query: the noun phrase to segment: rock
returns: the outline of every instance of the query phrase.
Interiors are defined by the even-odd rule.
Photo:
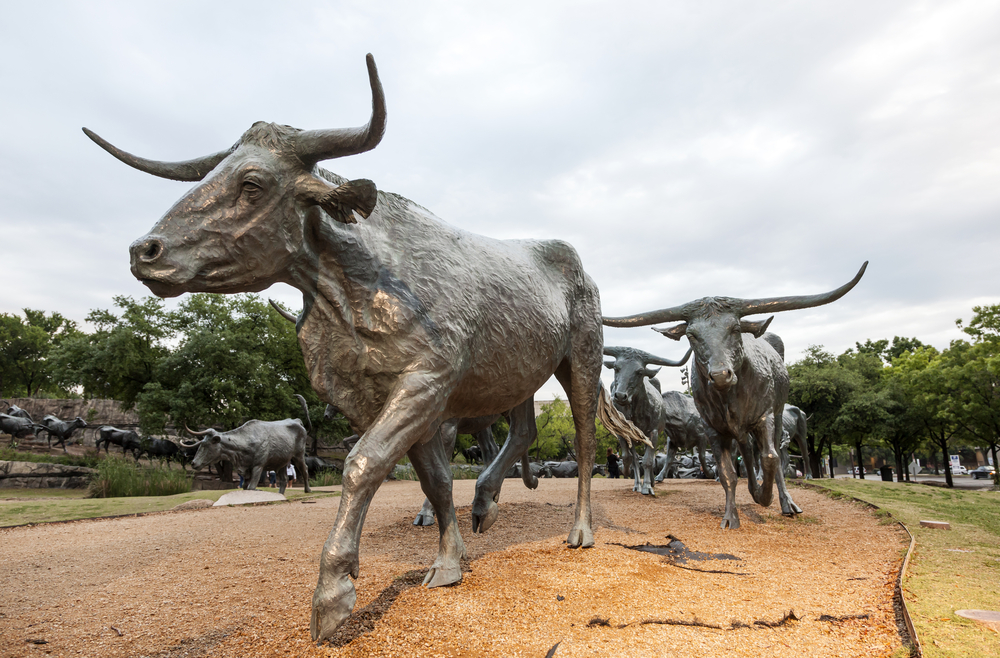
[[[171,509],[177,511],[206,508],[214,506],[215,501],[208,499],[195,499],[179,504]]]
[[[997,631],[1000,631],[1000,612],[983,610],[967,609],[962,610],[957,610],[955,614],[960,617],[976,621],[981,623]]]
[[[0,488],[87,488],[91,477],[98,471],[90,468],[39,462],[0,461]]]
[[[287,500],[285,496],[275,493],[256,490],[240,490],[222,495],[212,506],[227,506],[279,501],[283,501]]]
[[[950,530],[950,522],[927,520],[920,520],[920,526],[929,528],[936,529]]]

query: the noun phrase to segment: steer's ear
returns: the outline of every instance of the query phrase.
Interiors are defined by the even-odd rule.
[[[221,441],[221,436],[217,435],[218,434],[214,434],[210,437],[210,441],[213,443],[220,443]]]
[[[687,323],[682,323],[678,325],[664,329],[652,328],[656,331],[667,337],[677,341],[686,334],[687,328]]]
[[[613,369],[615,365],[615,361],[604,361],[603,363],[604,367],[608,368],[609,369]]]
[[[310,175],[311,180],[301,191],[302,195],[312,202],[318,205],[337,221],[347,224],[356,223],[355,212],[363,218],[368,218],[375,207],[378,199],[376,186],[372,181],[365,179],[353,180],[338,186],[334,187]]]
[[[740,321],[741,332],[753,334],[755,338],[759,338],[766,330],[774,317],[773,315],[762,322],[756,322],[745,320]]]

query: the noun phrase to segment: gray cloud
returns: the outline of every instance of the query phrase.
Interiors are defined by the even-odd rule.
[[[456,7],[451,3],[205,3],[181,2],[162,6],[55,3],[8,7],[0,31],[0,74],[5,86],[0,143],[1,312],[43,307],[81,320],[90,308],[110,306],[112,294],[146,294],[128,273],[126,248],[188,187],[132,171],[100,151],[79,132],[84,124],[124,148],[153,158],[184,159],[224,148],[260,118],[305,128],[356,125],[366,121],[369,103],[363,57],[370,50],[378,61],[388,99],[389,125],[385,141],[371,153],[327,164],[343,176],[372,178],[382,188],[406,195],[461,228],[498,237],[560,238],[574,243],[601,289],[606,314],[628,314],[714,294],[748,297],[819,292],[847,281],[865,259],[872,263],[860,287],[830,308],[782,315],[771,326],[785,338],[791,360],[813,343],[839,351],[867,338],[914,335],[942,347],[958,335],[952,321],[970,315],[971,304],[996,302],[1000,154],[999,8],[993,3],[784,3],[766,6],[731,3],[506,3]],[[647,330],[608,330],[608,340],[677,357],[684,349]],[[301,303],[295,291],[280,285],[271,292],[295,307]]]

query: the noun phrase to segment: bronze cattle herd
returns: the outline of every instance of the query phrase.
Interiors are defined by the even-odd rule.
[[[319,162],[375,149],[385,130],[385,100],[372,55],[367,58],[373,106],[370,122],[361,128],[306,131],[258,121],[229,149],[181,163],[147,160],[122,151],[85,128],[86,135],[118,159],[139,170],[168,179],[197,182],[130,250],[132,273],[156,295],[169,298],[186,292],[255,293],[281,281],[303,292],[303,311],[293,319],[312,384],[321,398],[344,414],[360,437],[345,460],[341,506],[323,550],[312,604],[311,635],[318,642],[330,637],[353,611],[362,525],[373,494],[401,458],[407,454],[429,499],[418,523],[439,522],[440,548],[424,582],[430,588],[459,582],[465,548],[456,523],[449,460],[456,430],[480,431],[502,413],[510,425],[509,437],[478,477],[472,512],[474,532],[485,532],[499,517],[498,499],[505,474],[519,461],[526,486],[538,485],[525,454],[536,436],[533,394],[554,374],[564,389],[574,418],[578,484],[575,520],[567,541],[572,548],[594,545],[589,489],[595,460],[595,417],[622,440],[638,491],[648,494],[670,464],[657,469],[654,446],[668,434],[667,455],[680,448],[700,451],[700,467],[707,476],[706,449],[712,451],[725,494],[724,528],[737,529],[735,447],[749,472],[748,485],[755,502],[768,506],[776,484],[782,514],[800,513],[785,486],[780,450],[801,429],[794,408],[785,408],[789,384],[780,337],[765,331],[773,318],[753,322],[744,317],[819,306],[837,300],[859,283],[865,267],[847,284],[821,295],[752,299],[711,297],[623,318],[602,317],[598,290],[572,246],[562,241],[498,240],[455,229],[418,205],[367,180],[348,180],[316,166]],[[673,341],[686,336],[692,350],[679,362],[626,347],[604,346],[602,326],[637,327],[669,322],[681,324],[656,330]],[[690,381],[693,397],[661,392],[652,366],[681,366],[694,353]],[[610,395],[600,382],[603,354],[616,375]],[[222,446],[228,433],[207,433],[199,450]],[[286,444],[297,447],[301,438],[293,426]]]

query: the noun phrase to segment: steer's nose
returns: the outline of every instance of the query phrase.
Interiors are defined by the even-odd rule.
[[[614,398],[616,402],[623,404],[627,402],[628,398],[627,397],[627,393],[622,391],[616,391],[614,394]]]
[[[715,387],[725,390],[732,386],[736,380],[736,376],[732,369],[726,368],[725,369],[715,370],[711,371],[709,374]]]
[[[130,247],[130,253],[132,262],[153,263],[158,260],[163,253],[164,249],[162,241],[158,238],[152,237],[148,237],[135,241]]]

